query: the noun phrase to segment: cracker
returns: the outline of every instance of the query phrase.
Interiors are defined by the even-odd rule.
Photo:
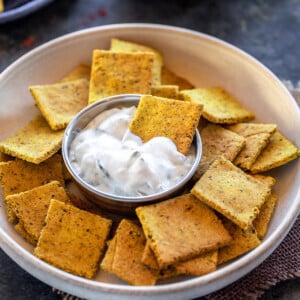
[[[53,180],[59,181],[61,185],[64,185],[64,180],[62,170],[62,160],[61,156],[57,154],[42,163],[37,165],[18,159],[3,163],[0,164],[0,183],[3,191],[4,201],[8,195],[16,194],[39,186],[47,183]],[[14,212],[6,206],[7,211],[7,215],[9,222],[14,222],[16,219]]]
[[[245,230],[251,227],[253,221],[258,214],[260,208],[271,192],[270,186],[255,178],[247,174],[237,167],[232,163],[224,158],[221,158],[214,161],[209,168],[193,187],[191,193],[209,206],[216,210]]]
[[[266,124],[244,123],[240,123],[234,125],[228,126],[228,129],[244,137],[246,141],[245,146],[236,158],[234,162],[235,164],[245,170],[249,170],[261,152],[267,145],[271,136],[275,131],[277,127],[275,124]]]
[[[178,86],[174,85],[156,85],[151,87],[151,95],[161,97],[172,99],[178,99],[178,95],[179,91]]]
[[[258,239],[262,240],[266,234],[268,227],[269,224],[278,199],[278,195],[275,194],[271,194],[266,200],[262,206],[258,215],[254,220],[253,222],[253,226],[255,229],[257,233]]]
[[[110,51],[123,52],[149,52],[153,54],[154,56],[152,71],[152,81],[153,85],[156,85],[161,84],[161,71],[163,63],[163,58],[161,53],[157,50],[151,47],[145,45],[139,44],[129,41],[114,38],[111,41]]]
[[[38,164],[48,159],[61,148],[61,144],[64,131],[52,131],[48,124],[42,116],[38,115],[31,121],[13,135],[4,140],[0,142],[0,151],[4,153],[32,163]]]
[[[199,88],[188,90],[181,91],[180,95],[185,101],[189,101],[197,103],[201,103],[204,107],[203,112],[203,116],[208,120],[213,123],[226,124],[233,124],[241,122],[246,122],[254,119],[255,115],[251,111],[247,109],[240,103],[231,95],[223,89],[219,87],[215,87],[211,88]]]
[[[150,94],[152,82],[152,78],[153,54],[144,52],[128,53],[116,52],[101,50],[94,50],[93,55],[89,93],[89,104],[106,97],[112,96],[118,94]]]
[[[36,241],[38,240],[43,225],[51,199],[55,199],[66,203],[70,202],[69,198],[65,190],[58,181],[54,181],[32,189],[27,191],[12,195],[6,196],[6,203],[14,212],[28,234]]]
[[[40,85],[30,86],[29,89],[34,99],[37,106],[53,131],[60,130],[66,128],[66,127],[76,114],[88,104],[88,97],[89,81],[85,79],[77,79],[77,80],[47,85]]]
[[[289,140],[281,133],[278,130],[271,136],[270,141],[264,150],[260,154],[250,169],[250,173],[258,173],[262,172],[284,165],[298,157],[298,148]]]
[[[141,259],[146,242],[144,234],[140,226],[131,220],[123,219],[120,223],[113,238],[110,242],[104,258],[100,266],[105,270],[114,274],[131,285],[154,285],[158,277],[158,273],[146,267],[141,261]]]
[[[164,66],[162,67],[161,84],[166,85],[177,85],[181,91],[182,90],[191,89],[195,87],[189,82],[189,81],[182,77],[176,74],[168,68]]]
[[[17,223],[14,227],[17,232],[28,242],[34,246],[36,246],[36,240],[27,232],[22,223],[18,222],[20,223]]]
[[[190,194],[185,194],[172,199],[155,204],[136,208],[137,215],[142,225],[145,235],[156,258],[159,268],[162,269],[179,262],[194,258],[202,253],[214,250],[230,242],[231,238],[214,212],[207,206]]]
[[[228,231],[232,237],[232,242],[228,245],[219,249],[218,258],[218,264],[221,264],[225,262],[233,259],[241,255],[246,253],[260,245],[260,240],[258,239],[256,231],[252,228],[247,229],[249,230],[244,230],[228,220],[224,220],[223,223],[225,227]]]
[[[200,163],[193,177],[194,181],[199,179],[204,173],[208,168],[211,163],[216,159],[223,156],[225,158],[231,161],[233,161],[244,146],[245,144],[245,138],[231,131],[226,129],[221,126],[214,124],[209,124],[201,130],[202,150],[202,155]]]
[[[181,101],[147,95],[141,97],[135,116],[131,121],[129,127],[132,132],[140,137],[144,143],[152,138],[158,136],[162,136],[170,138],[176,145],[179,152],[186,154],[188,153],[202,112],[202,105]]]
[[[11,156],[4,153],[0,152],[0,162],[6,162],[14,159],[15,158]]]
[[[61,79],[60,82],[66,82],[75,80],[80,79],[85,79],[89,81],[90,79],[90,77],[91,67],[85,64],[79,64]]]
[[[52,199],[48,211],[45,222],[46,223],[42,230],[38,241],[37,246],[34,250],[34,255],[47,262],[67,272],[88,278],[93,278],[98,270],[100,258],[104,251],[105,243],[110,231],[112,221],[79,209],[71,205]]]

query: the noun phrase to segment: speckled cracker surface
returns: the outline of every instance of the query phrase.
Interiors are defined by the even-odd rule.
[[[70,202],[69,198],[65,190],[58,181],[53,181],[49,183],[32,189],[27,191],[16,194],[10,195],[6,197],[6,204],[13,210],[16,215],[18,219],[22,224],[29,235],[36,241],[38,240],[47,212],[51,199],[55,199],[66,203]]]
[[[101,50],[94,50],[93,56],[89,92],[89,104],[101,99],[107,97],[119,94],[151,94],[152,78],[153,54],[144,52],[136,52],[132,53],[126,52],[116,52]]]
[[[30,86],[29,89],[34,99],[37,106],[53,131],[60,130],[65,128],[76,114],[88,104],[89,85],[89,81],[85,79],[77,79],[79,80],[70,81],[48,85],[40,85]]]
[[[298,148],[289,140],[281,133],[277,130],[271,137],[268,144],[260,154],[256,160],[251,167],[250,170],[253,173],[257,173],[266,171],[285,164],[297,158],[298,156]]]
[[[224,220],[223,223],[225,227],[228,231],[232,237],[232,240],[230,244],[226,246],[219,249],[218,258],[218,264],[221,264],[225,262],[233,259],[241,255],[246,253],[260,245],[260,240],[258,239],[256,231],[252,228],[247,229],[249,230],[244,230],[228,220]]]
[[[174,85],[156,85],[151,87],[151,95],[161,97],[172,99],[178,99],[179,93],[178,95],[179,91],[178,86]]]
[[[0,183],[3,191],[4,201],[8,195],[16,194],[39,186],[47,183],[53,180],[59,181],[61,185],[64,185],[64,181],[62,169],[62,160],[61,156],[57,154],[45,161],[39,164],[34,164],[21,160],[16,159],[11,161],[0,163]],[[6,205],[8,219],[11,223],[15,221],[15,215],[13,211]]]
[[[34,246],[36,245],[36,240],[27,232],[22,223],[18,222],[20,223],[17,223],[14,227],[17,232],[28,242]]]
[[[112,38],[114,39],[111,39],[111,45],[110,50],[117,52],[148,52],[153,53],[154,57],[153,61],[152,74],[152,82],[154,85],[162,83],[161,82],[161,71],[163,63],[163,58],[161,53],[157,50],[149,46],[136,43],[129,41],[121,40],[116,38]]]
[[[0,151],[7,154],[27,161],[33,163],[38,164],[44,161],[50,157],[55,153],[61,148],[61,144],[64,131],[52,131],[45,119],[39,115],[18,131],[15,134],[0,142]]]
[[[181,101],[147,95],[143,95],[140,100],[135,116],[131,121],[129,127],[132,132],[140,137],[144,143],[152,138],[158,136],[162,136],[170,138],[176,145],[179,152],[186,154],[188,153],[202,112],[202,105]]]
[[[160,269],[179,262],[193,258],[205,252],[216,249],[230,242],[231,238],[214,212],[207,206],[190,194],[186,194],[181,196],[155,204],[136,208],[137,215],[141,223],[146,237],[155,256]]]
[[[103,253],[106,241],[112,224],[111,220],[107,219],[101,217],[79,209],[75,207],[56,200],[51,200],[46,219],[46,223],[41,232],[37,246],[34,250],[34,255],[47,262],[65,271],[88,278],[93,278],[98,270],[100,257]]]
[[[203,112],[203,116],[208,120],[213,123],[226,124],[233,124],[241,122],[246,122],[254,119],[255,115],[251,111],[247,109],[232,96],[223,89],[218,87],[212,88],[199,88],[188,90],[181,91],[180,94],[184,100],[193,102],[200,103],[204,106]]]
[[[150,269],[143,264],[141,260],[146,241],[142,228],[131,220],[123,219],[120,223],[113,238],[109,243],[104,259],[101,263],[101,267],[105,270],[114,274],[131,285],[141,286],[139,285],[154,285],[158,277],[158,273]]]
[[[61,79],[60,82],[64,82],[71,81],[78,79],[85,79],[89,81],[90,79],[90,77],[91,67],[85,64],[79,64]]]
[[[245,170],[249,170],[261,152],[267,145],[271,136],[275,131],[277,127],[275,124],[266,124],[244,123],[240,123],[234,125],[228,126],[228,129],[244,137],[246,141],[245,146],[236,158],[234,162],[238,166]]]
[[[201,130],[202,150],[202,155],[200,163],[193,177],[194,181],[199,179],[208,168],[211,163],[216,159],[223,156],[225,158],[231,161],[233,161],[244,146],[245,144],[245,138],[219,125],[213,124],[209,124]]]
[[[194,88],[193,83],[192,85],[189,81],[182,77],[176,74],[168,68],[164,66],[162,67],[161,84],[166,85],[178,85],[180,90],[190,89]]]
[[[228,160],[221,158],[214,161],[209,168],[193,187],[191,193],[208,205],[222,214],[242,228],[247,229],[252,226],[252,222],[258,214],[260,208],[271,192],[270,186],[255,178],[247,174]]]

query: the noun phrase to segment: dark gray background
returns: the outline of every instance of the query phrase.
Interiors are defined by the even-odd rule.
[[[244,50],[262,62],[281,79],[290,80],[296,85],[300,77],[300,0],[243,0],[230,0],[226,1],[200,0],[165,1],[161,0],[144,1],[140,0],[86,0],[76,1],[58,0],[25,18],[6,24],[0,25],[0,72],[22,55],[34,48],[54,38],[70,32],[90,27],[108,24],[140,22],[147,23],[158,23],[183,27],[195,30],[215,36],[233,44]],[[21,269],[4,253],[0,249],[0,300],[17,299],[41,299],[46,300],[62,298],[52,292],[51,288],[37,280]],[[267,292],[261,299],[300,299],[300,280],[292,280],[276,286]]]

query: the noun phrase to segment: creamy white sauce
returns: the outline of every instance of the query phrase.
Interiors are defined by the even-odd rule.
[[[195,159],[195,150],[192,146],[190,153],[186,156],[177,151],[176,145],[169,139],[165,137],[156,137],[143,144],[139,137],[131,133],[129,129],[130,120],[135,116],[136,107],[133,106],[128,108],[116,108],[103,112],[88,124],[87,127],[78,134],[73,141],[70,148],[70,160],[73,167],[82,179],[100,191],[110,194],[121,196],[136,196],[149,195],[163,191],[173,186],[180,181],[185,174],[189,171]]]

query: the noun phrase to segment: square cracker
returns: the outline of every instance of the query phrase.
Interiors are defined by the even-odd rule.
[[[245,144],[245,138],[219,125],[209,123],[206,127],[201,130],[202,150],[202,155],[200,163],[193,177],[194,182],[202,176],[209,166],[214,160],[218,158],[223,157],[231,161],[233,161],[244,146]]]
[[[190,194],[186,194],[155,204],[136,208],[137,215],[142,225],[145,235],[156,258],[159,268],[162,269],[179,262],[194,258],[202,253],[214,250],[230,242],[231,238],[214,212],[207,206]]]
[[[161,53],[157,50],[151,47],[129,41],[122,40],[120,39],[115,38],[111,39],[111,44],[110,49],[111,51],[120,52],[148,52],[153,54],[154,56],[152,74],[152,82],[155,86],[156,85],[161,83],[161,71],[163,63],[163,58]]]
[[[237,166],[241,167],[242,169],[249,170],[252,165],[255,161],[261,152],[267,145],[271,136],[275,131],[278,125],[272,124],[267,124],[245,123],[238,123],[240,124],[231,125],[226,128],[244,137],[246,141],[245,146],[236,158],[234,162]]]
[[[129,126],[130,130],[141,138],[144,143],[154,137],[161,136],[168,137],[176,144],[178,151],[184,154],[188,154],[202,111],[202,105],[182,101],[147,95],[143,95],[140,100],[136,113]]]
[[[64,131],[52,131],[48,124],[42,116],[38,115],[31,121],[13,135],[4,140],[0,142],[0,151],[7,154],[32,163],[38,164],[48,159],[61,148],[61,144]]]
[[[39,186],[47,183],[51,181],[55,180],[59,181],[61,185],[64,185],[64,181],[62,167],[62,160],[61,156],[57,154],[45,161],[39,164],[34,164],[18,159],[6,162],[0,164],[0,183],[2,188],[4,199],[4,203],[8,195],[16,194]],[[6,205],[8,221],[13,223],[16,219],[14,212]]]
[[[14,212],[28,234],[36,241],[38,240],[47,212],[51,199],[55,199],[66,203],[70,202],[69,198],[65,190],[58,181],[53,181],[51,182],[40,186],[27,191],[16,194],[10,195],[6,197],[6,203]]]
[[[216,210],[245,230],[252,226],[252,222],[258,214],[260,208],[271,192],[271,189],[269,185],[247,174],[237,167],[232,163],[224,158],[221,158],[214,161],[209,168],[193,187],[191,193],[209,206]]]
[[[184,78],[179,76],[172,71],[168,68],[164,66],[162,67],[161,84],[166,85],[176,85],[178,86],[180,90],[191,89],[195,87],[189,82],[189,81]]]
[[[109,243],[105,256],[101,263],[101,266],[104,270],[114,274],[131,285],[141,286],[139,285],[154,285],[158,277],[158,273],[145,266],[141,261],[141,259],[145,245],[146,240],[142,228],[134,222],[126,219],[122,219],[113,238]]]
[[[38,241],[37,246],[34,250],[34,255],[47,262],[67,272],[88,278],[93,278],[98,270],[100,258],[104,251],[105,243],[110,231],[112,221],[79,209],[71,205],[52,199],[49,207],[45,221],[45,225],[42,230]]]
[[[60,82],[66,82],[75,80],[80,79],[85,79],[89,81],[90,79],[90,77],[91,67],[85,64],[79,64],[61,79]]]
[[[126,52],[115,52],[103,50],[94,50],[93,55],[91,74],[89,92],[89,104],[101,99],[107,97],[119,94],[150,94],[152,82],[152,78],[153,54],[144,52],[136,52],[132,53]]]
[[[221,264],[225,262],[233,259],[241,255],[246,253],[260,245],[260,240],[258,239],[256,231],[252,228],[245,230],[241,229],[240,227],[233,223],[229,220],[223,219],[223,223],[225,227],[228,231],[232,237],[232,240],[230,244],[226,246],[219,249],[218,258],[218,264]]]
[[[186,101],[192,101],[190,102],[200,103],[204,106],[203,113],[204,118],[208,120],[213,123],[226,124],[233,124],[241,122],[245,122],[254,119],[255,115],[249,110],[244,107],[231,95],[223,89],[219,87],[215,87],[211,88],[199,88],[188,90],[184,90],[180,92],[180,96]]]
[[[172,99],[178,99],[179,91],[178,86],[174,85],[156,85],[151,87],[151,95],[161,97]]]
[[[250,169],[250,173],[257,173],[266,171],[283,165],[297,158],[298,156],[298,148],[289,140],[281,133],[277,129],[274,134],[271,136],[270,141],[254,162]]]
[[[37,106],[53,131],[60,130],[65,128],[76,114],[88,104],[88,97],[89,81],[85,79],[77,79],[77,80],[47,85],[40,85],[30,86],[29,89],[34,99]]]

